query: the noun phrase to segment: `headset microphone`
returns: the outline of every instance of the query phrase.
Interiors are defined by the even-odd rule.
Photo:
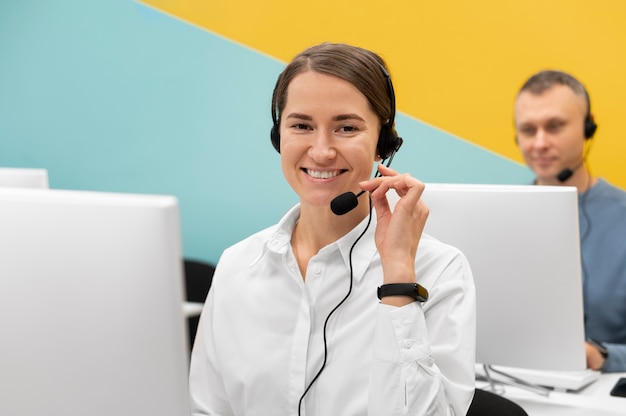
[[[573,169],[567,168],[563,169],[561,172],[560,171],[556,177],[557,178],[559,182],[564,182],[568,180],[574,173],[574,171],[578,169],[584,162],[583,158]]]
[[[338,196],[332,200],[330,206],[333,213],[337,215],[343,215],[347,213],[353,209],[358,205],[358,197],[362,195],[366,191],[360,191],[357,195],[349,191],[345,193]]]
[[[572,176],[574,172],[572,169],[566,168],[560,172],[557,176],[557,178],[559,182],[564,182],[566,181]]]
[[[555,176],[559,181],[560,182],[564,182],[570,178],[571,178],[574,173],[574,172],[572,169],[566,168],[559,172],[559,174]]]

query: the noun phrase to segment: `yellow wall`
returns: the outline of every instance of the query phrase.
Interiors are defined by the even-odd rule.
[[[543,68],[556,68],[572,73],[586,85],[591,95],[592,107],[599,128],[589,160],[591,171],[626,189],[626,142],[620,122],[626,93],[626,0],[527,0],[511,2],[505,0],[375,1],[350,1],[320,0],[313,2],[238,0],[143,0],[147,4],[286,62],[306,46],[324,41],[348,42],[377,51],[388,61],[393,76],[400,111],[514,160],[522,161],[514,141],[512,121],[512,104],[517,90],[528,76]]]

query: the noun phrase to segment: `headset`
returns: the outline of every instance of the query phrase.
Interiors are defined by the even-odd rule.
[[[589,139],[593,138],[598,127],[597,123],[594,120],[591,110],[590,98],[587,90],[583,87],[584,92],[587,102],[587,110],[584,123],[584,134],[585,140],[589,140]]]
[[[379,64],[381,70],[386,79],[388,93],[390,101],[390,114],[388,122],[382,125],[378,140],[377,147],[378,155],[384,160],[394,155],[401,145],[403,141],[402,139],[393,128],[395,120],[396,107],[395,104],[395,94],[390,75],[383,65]],[[280,154],[280,132],[279,119],[276,107],[276,88],[280,80],[280,76],[272,95],[272,105],[271,112],[273,124],[270,134],[271,142],[276,151]]]

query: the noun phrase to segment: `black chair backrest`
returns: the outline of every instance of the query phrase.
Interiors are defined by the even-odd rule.
[[[213,275],[215,271],[215,265],[201,261],[189,259],[184,259],[184,270],[186,290],[186,301],[193,302],[204,303],[211,286]],[[193,346],[199,321],[199,316],[193,316],[188,318],[188,340],[190,351]]]
[[[528,416],[527,412],[520,406],[516,403],[495,393],[486,390],[476,389],[474,397],[467,412],[467,416]]]
[[[184,259],[184,269],[186,288],[186,300],[190,302],[204,302],[211,286],[213,275],[215,271],[215,265],[201,261],[189,259]]]

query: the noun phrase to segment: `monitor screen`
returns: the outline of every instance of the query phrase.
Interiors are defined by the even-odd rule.
[[[468,257],[475,281],[477,300],[477,363],[543,370],[580,371],[586,368],[584,345],[584,324],[577,199],[576,188],[562,186],[427,184],[423,199],[431,209],[424,232],[461,250]]]
[[[49,186],[48,173],[46,169],[14,168],[0,168],[0,187],[34,188],[47,189]]]
[[[189,415],[187,382],[188,374],[187,338],[183,305],[182,261],[177,200],[173,197],[71,191],[0,188],[0,324],[0,357],[1,415],[127,416],[146,415],[172,416]]]

